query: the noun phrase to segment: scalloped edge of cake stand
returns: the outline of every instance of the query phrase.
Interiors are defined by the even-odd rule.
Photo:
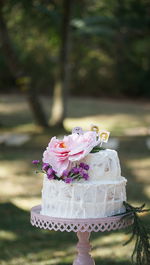
[[[62,231],[72,232],[70,231],[76,232],[80,231],[81,232],[95,232],[102,231],[100,232],[115,230],[125,228],[133,224],[134,221],[132,213],[125,213],[118,215],[109,217],[101,218],[92,218],[84,219],[66,218],[52,217],[45,215],[40,214],[41,209],[41,205],[36,205],[38,206],[34,206],[31,210],[31,224],[34,226],[45,229],[64,232]]]

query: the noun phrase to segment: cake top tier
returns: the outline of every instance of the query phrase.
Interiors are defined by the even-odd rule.
[[[81,161],[83,162],[89,165],[90,165],[88,173],[89,175],[89,181],[114,181],[120,179],[121,173],[120,164],[117,152],[115,150],[105,149],[107,150],[102,150],[98,152],[94,153],[90,153]]]
[[[53,179],[62,180],[68,183],[75,181],[82,180],[86,180],[90,181],[97,180],[103,180],[103,178],[112,179],[116,179],[120,174],[120,167],[118,157],[116,152],[112,150],[104,149],[102,146],[103,142],[107,142],[109,136],[109,132],[105,131],[99,131],[98,127],[94,125],[89,131],[83,131],[81,127],[76,127],[72,130],[72,134],[63,137],[63,139],[59,139],[55,137],[52,137],[46,149],[43,154],[42,164],[42,170],[47,176],[49,180]]]

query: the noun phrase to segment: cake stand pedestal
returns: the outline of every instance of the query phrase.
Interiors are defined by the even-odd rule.
[[[70,219],[51,217],[43,215],[40,214],[41,208],[40,204],[36,206],[31,209],[31,224],[34,226],[45,229],[59,231],[63,232],[64,231],[70,232],[72,231],[77,233],[78,241],[77,247],[78,253],[73,263],[73,265],[95,265],[95,263],[93,259],[89,253],[91,249],[91,246],[89,242],[90,234],[92,231],[96,232],[100,231],[101,232],[121,229],[133,224],[133,216],[131,213],[127,213],[115,216],[104,218],[79,219]]]

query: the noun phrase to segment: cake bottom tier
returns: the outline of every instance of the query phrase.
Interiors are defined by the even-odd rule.
[[[123,205],[123,201],[126,201],[126,180],[124,177],[120,177],[117,181],[111,181],[103,182],[99,181],[93,182],[80,182],[68,184],[62,181],[52,180],[48,180],[45,176],[44,179],[42,193],[42,205],[41,214],[46,215],[53,217],[66,218],[99,218],[106,217],[118,214],[125,212],[125,209]]]

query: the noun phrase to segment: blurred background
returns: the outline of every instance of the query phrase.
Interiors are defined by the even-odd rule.
[[[35,170],[31,162],[35,159],[41,159],[44,150],[51,137],[55,135],[60,136],[70,133],[73,127],[80,126],[84,129],[89,129],[92,123],[98,125],[100,129],[106,129],[112,133],[107,148],[116,149],[119,155],[122,169],[122,175],[128,179],[127,190],[128,201],[134,205],[140,205],[144,202],[150,208],[150,181],[149,177],[150,169],[150,73],[150,4],[148,0],[81,0],[0,0],[0,160],[0,254],[0,264],[5,265],[55,265],[71,265],[75,252],[76,236],[72,233],[50,232],[31,227],[29,219],[30,215],[29,211],[31,207],[41,202],[41,192],[43,177],[39,174],[35,174]],[[92,234],[91,241],[93,245],[92,254],[96,260],[96,264],[109,265],[131,265],[130,258],[132,252],[133,244],[123,247],[122,243],[129,239],[123,230],[110,233],[98,233]],[[144,222],[148,224],[150,219],[147,215],[142,217]]]

